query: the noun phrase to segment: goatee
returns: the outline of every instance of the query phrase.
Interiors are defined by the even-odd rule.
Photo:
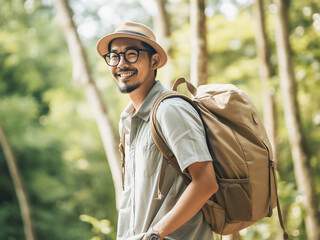
[[[134,85],[121,87],[118,85],[118,88],[121,93],[130,93],[132,92],[141,86],[141,83],[138,83]]]

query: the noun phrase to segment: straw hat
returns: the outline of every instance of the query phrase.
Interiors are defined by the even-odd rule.
[[[123,37],[128,38],[136,39],[144,42],[148,44],[155,49],[155,50],[160,56],[160,60],[158,68],[159,68],[165,65],[167,61],[167,55],[164,49],[156,42],[156,38],[152,30],[143,24],[139,23],[131,22],[124,22],[117,27],[114,33],[109,34],[103,37],[98,41],[97,46],[97,51],[102,58],[104,54],[108,53],[108,47],[110,42],[115,39]]]

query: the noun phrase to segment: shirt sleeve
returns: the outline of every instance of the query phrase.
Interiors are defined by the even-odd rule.
[[[207,146],[204,127],[201,119],[198,113],[191,104],[180,98],[171,98],[163,101],[159,106],[156,116],[158,127],[168,146],[177,158],[181,171],[185,172],[188,166],[189,166],[193,163],[198,162],[213,161]]]

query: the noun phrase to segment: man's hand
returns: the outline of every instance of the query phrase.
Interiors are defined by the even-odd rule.
[[[150,230],[146,233],[145,233],[141,239],[142,240],[146,240],[148,235],[150,234]],[[159,233],[156,234],[159,236],[156,236],[161,238],[161,240],[165,239],[157,234]],[[153,226],[152,228],[152,232],[154,232]],[[154,238],[153,239],[154,235],[150,236],[152,237],[153,240]]]

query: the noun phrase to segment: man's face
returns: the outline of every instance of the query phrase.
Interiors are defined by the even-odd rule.
[[[117,66],[113,67],[110,67],[110,71],[119,88],[120,91],[124,93],[129,93],[137,89],[143,84],[148,81],[154,81],[154,68],[151,67],[151,62],[147,51],[140,51],[138,60],[134,63],[130,63],[125,60],[123,54],[120,55],[120,60]],[[124,52],[128,49],[145,49],[139,40],[127,38],[118,38],[113,40],[110,47],[110,52],[115,52],[117,53]]]

